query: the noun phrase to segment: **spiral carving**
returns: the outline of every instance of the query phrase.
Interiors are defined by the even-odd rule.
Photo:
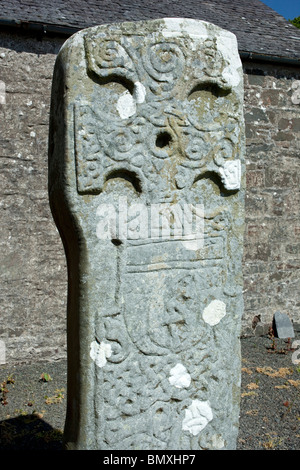
[[[91,70],[100,77],[107,77],[110,75],[116,75],[134,81],[136,73],[134,65],[131,58],[125,48],[117,41],[113,39],[104,39],[100,40],[96,38],[86,38],[85,43],[87,58],[88,69]]]
[[[172,80],[179,77],[183,71],[185,59],[182,51],[177,44],[164,42],[150,45],[145,55],[143,55],[144,66],[150,76],[159,82]]]
[[[98,49],[97,53],[97,62],[103,67],[120,67],[124,66],[124,60],[125,52],[122,47],[119,43],[113,40],[103,41]]]

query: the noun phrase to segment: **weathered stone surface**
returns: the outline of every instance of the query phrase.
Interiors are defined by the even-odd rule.
[[[68,409],[65,433],[67,447],[85,449],[200,449],[235,448],[238,428],[240,373],[240,323],[243,310],[241,266],[244,222],[243,206],[245,181],[244,159],[243,88],[241,65],[234,35],[207,23],[181,19],[167,19],[138,23],[128,23],[90,28],[75,35],[65,43],[57,59],[53,81],[49,157],[49,193],[53,214],[65,245],[69,272],[68,323]],[[196,230],[186,223],[194,218]]]
[[[291,99],[295,85],[299,79],[299,68],[282,67],[244,62],[245,115],[254,116],[259,107],[267,114],[268,120],[248,120],[247,128],[247,180],[246,203],[246,223],[243,270],[245,310],[242,325],[243,330],[259,312],[262,324],[267,325],[272,323],[274,313],[278,310],[287,311],[293,321],[297,321],[300,286],[299,277],[300,204],[299,181],[300,162],[299,157],[299,130],[297,126],[300,110],[299,105],[295,105]],[[268,93],[272,96],[284,97],[286,105],[282,105],[282,100],[272,100],[265,105],[265,97]],[[264,79],[263,86],[254,78],[261,75]],[[277,140],[282,130],[286,135],[285,140]],[[271,90],[277,90],[276,94]]]
[[[293,325],[289,317],[284,313],[277,311],[274,315],[274,327],[276,335],[279,338],[285,339],[288,338],[292,338],[295,336],[294,331]]]
[[[0,60],[0,80],[5,81],[5,98],[0,105],[0,201],[0,271],[1,287],[0,300],[1,316],[0,339],[5,342],[7,364],[44,360],[55,360],[66,357],[66,294],[67,284],[66,265],[62,243],[50,212],[47,187],[47,150],[51,86],[54,64],[57,53],[63,43],[62,38],[38,40],[29,36],[6,34],[1,31]]]

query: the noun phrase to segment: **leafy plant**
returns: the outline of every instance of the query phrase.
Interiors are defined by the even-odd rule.
[[[300,16],[297,16],[299,17],[295,17],[293,20],[289,20],[289,22],[295,26],[295,27],[300,28]]]
[[[14,380],[13,376],[9,375],[6,380],[6,383],[9,384],[14,384],[15,382],[15,378]]]
[[[42,373],[40,379],[43,382],[48,382],[52,380],[52,376],[51,378],[50,374],[46,373]]]
[[[7,382],[5,381],[1,383],[0,387],[1,395],[0,400],[2,405],[7,405],[8,403],[7,398],[7,394],[9,391],[6,386],[7,384]]]
[[[13,377],[12,376],[8,376],[0,385],[0,393],[1,391],[0,401],[2,405],[7,405],[8,403],[7,399],[7,395],[9,391],[7,387],[8,384],[14,384],[15,381]]]

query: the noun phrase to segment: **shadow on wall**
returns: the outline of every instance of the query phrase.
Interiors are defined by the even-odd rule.
[[[62,431],[55,429],[39,417],[38,415],[33,414],[24,416],[22,415],[2,421],[0,423],[0,449],[12,451],[13,450],[63,450],[63,435]]]
[[[41,25],[40,30],[27,30],[19,28],[6,27],[0,24],[1,30],[1,47],[20,53],[33,53],[39,55],[50,54],[57,54],[59,50],[70,35],[77,31],[70,30],[69,34],[45,34],[42,29],[43,25]]]

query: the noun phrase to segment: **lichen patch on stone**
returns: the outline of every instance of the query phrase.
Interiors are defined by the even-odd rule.
[[[122,119],[126,119],[130,117],[135,114],[136,110],[136,105],[135,101],[133,97],[129,91],[125,91],[119,98],[117,104],[117,110],[119,114]]]
[[[107,360],[107,358],[111,356],[112,352],[111,345],[107,344],[103,342],[100,343],[96,340],[91,343],[90,352],[90,356],[91,358],[95,363],[98,367],[102,367],[106,364]]]
[[[146,90],[143,84],[138,81],[134,83],[133,95],[127,90],[123,93],[121,95],[118,100],[117,105],[117,110],[119,114],[122,119],[127,119],[132,116],[136,113],[136,103],[140,104],[144,102],[146,94]]]
[[[175,367],[170,370],[170,375],[169,380],[170,384],[175,386],[177,388],[188,388],[190,385],[191,381],[191,377],[184,366],[182,364],[178,363]]]
[[[223,302],[219,300],[213,300],[204,310],[202,315],[205,322],[212,326],[217,325],[226,314],[226,304]]]
[[[182,424],[182,430],[190,432],[194,436],[198,435],[207,425],[213,418],[213,414],[210,405],[211,404],[207,401],[193,400],[191,404],[185,411],[185,417]]]
[[[224,166],[219,168],[219,172],[223,183],[225,188],[229,190],[235,190],[240,189],[241,179],[241,164],[240,160],[235,160],[233,161],[229,161],[225,162]]]

